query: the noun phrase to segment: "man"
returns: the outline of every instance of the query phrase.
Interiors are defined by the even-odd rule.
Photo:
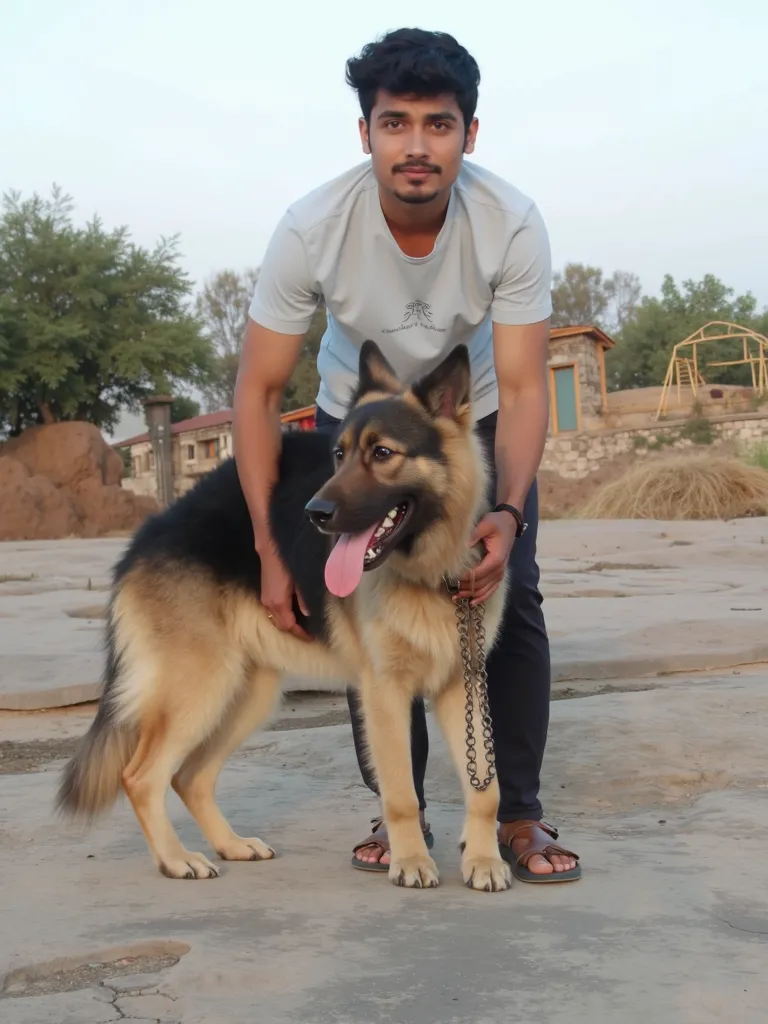
[[[335,429],[356,379],[359,347],[367,337],[376,340],[402,381],[407,382],[431,370],[457,342],[468,344],[473,374],[473,405],[478,432],[496,458],[496,502],[508,506],[486,516],[476,528],[487,552],[471,579],[463,580],[460,595],[484,602],[511,570],[511,585],[504,625],[486,668],[500,788],[499,843],[519,879],[540,882],[579,878],[578,856],[554,843],[558,833],[543,822],[538,790],[549,716],[550,663],[536,564],[538,501],[535,481],[549,421],[546,364],[549,335],[551,265],[547,232],[535,204],[506,182],[463,158],[475,150],[479,72],[473,57],[448,34],[402,28],[371,44],[347,64],[347,81],[357,92],[361,106],[360,137],[368,160],[310,193],[286,211],[269,244],[252,302],[235,395],[235,447],[239,473],[253,521],[255,544],[262,561],[262,598],[276,627],[310,641],[299,621],[306,609],[273,545],[267,523],[268,498],[275,478],[280,444],[279,414],[283,390],[298,360],[305,333],[320,302],[325,302],[329,324],[318,355],[317,429]],[[413,771],[427,844],[434,841],[425,819],[424,781],[428,744],[424,705],[415,703],[412,724]],[[373,833],[354,848],[353,865],[370,870],[386,870],[390,855],[385,824],[378,818]],[[366,783],[376,792],[376,784],[362,762],[362,725],[355,697],[349,699],[359,763]]]

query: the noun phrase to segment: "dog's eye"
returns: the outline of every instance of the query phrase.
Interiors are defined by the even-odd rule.
[[[333,449],[333,456],[336,461],[341,461],[344,456],[344,449],[340,446],[338,446]]]
[[[388,459],[392,456],[393,452],[389,448],[382,446],[376,446],[373,453],[375,458],[379,461],[384,461]]]

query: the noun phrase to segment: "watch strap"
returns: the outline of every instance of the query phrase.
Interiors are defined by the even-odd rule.
[[[500,503],[492,510],[495,512],[505,511],[512,515],[516,522],[516,538],[521,537],[527,528],[527,524],[524,520],[522,513],[513,505],[506,503]]]

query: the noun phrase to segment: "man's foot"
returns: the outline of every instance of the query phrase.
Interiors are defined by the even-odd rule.
[[[388,836],[382,817],[373,819],[373,828],[370,836],[365,839],[353,849],[353,866],[369,870],[378,870],[385,871],[389,869],[391,854]],[[425,817],[425,813],[422,809],[419,813],[419,820],[425,839],[427,847],[431,849],[435,841]]]
[[[542,821],[520,820],[513,822],[500,823],[498,833],[501,853],[505,860],[512,865],[515,876],[522,881],[543,883],[572,881],[581,877],[581,869],[578,855],[554,842],[558,837],[558,832],[554,827]]]

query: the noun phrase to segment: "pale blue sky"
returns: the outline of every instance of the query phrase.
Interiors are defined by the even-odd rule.
[[[479,145],[473,158],[535,197],[548,223],[556,269],[570,259],[637,272],[647,292],[656,292],[665,271],[680,279],[712,272],[768,305],[768,60],[768,4],[759,0],[590,0],[529,3],[448,1],[431,7],[396,0],[380,6],[351,1],[275,3],[232,0],[132,0],[5,3],[0,24],[0,189],[47,192],[54,180],[75,197],[79,217],[98,212],[108,225],[129,224],[136,241],[150,245],[159,235],[180,232],[185,266],[197,281],[222,268],[259,264],[268,236],[288,203],[360,159],[356,99],[344,82],[344,61],[365,43],[387,29],[408,24],[451,31],[477,57],[481,70]]]

